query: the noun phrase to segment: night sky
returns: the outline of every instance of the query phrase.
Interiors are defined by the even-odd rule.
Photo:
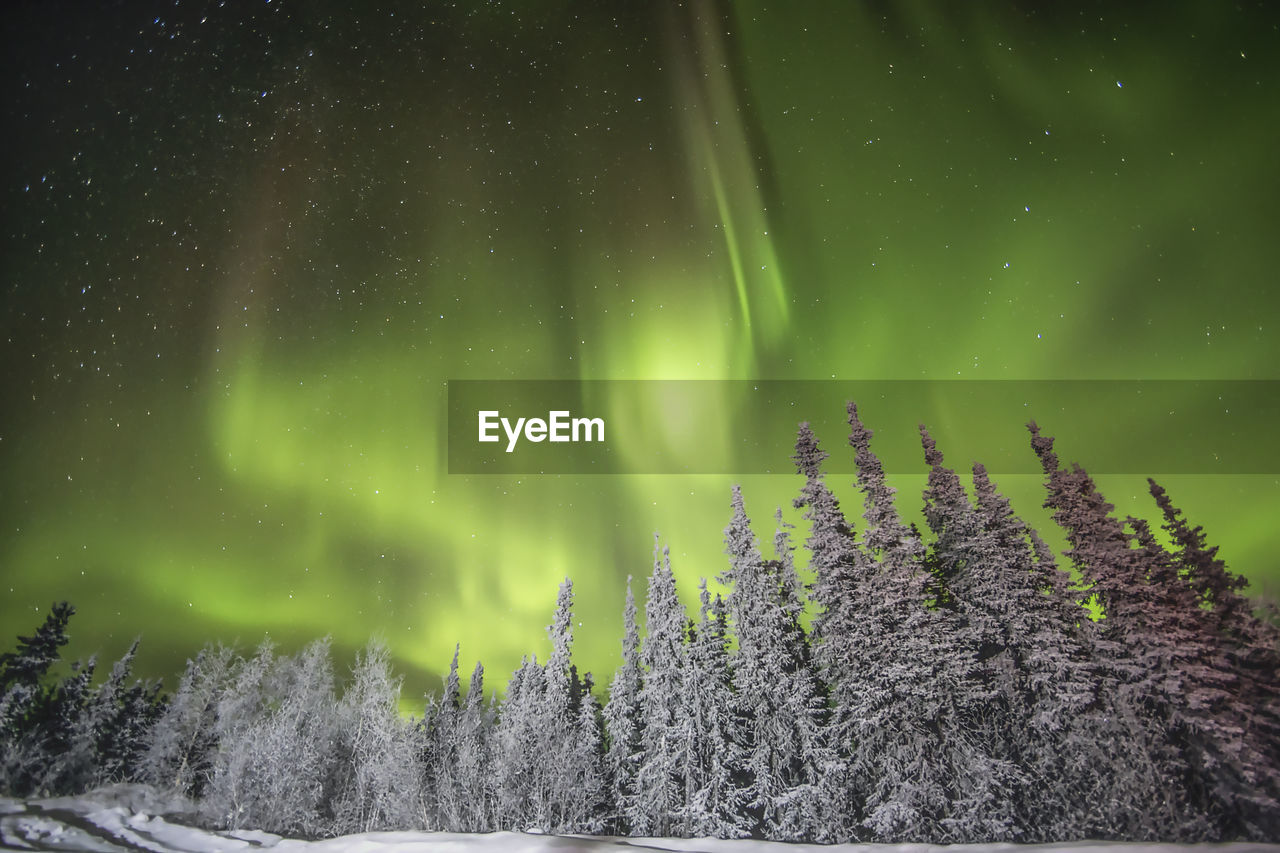
[[[578,601],[578,662],[605,684],[618,659],[624,579],[648,575],[654,531],[670,544],[681,593],[692,602],[698,576],[720,573],[731,482],[741,481],[758,534],[771,539],[773,509],[799,491],[797,476],[462,476],[446,471],[447,379],[1280,380],[1280,159],[1280,15],[1270,3],[688,3],[474,3],[190,2],[16,5],[6,10],[3,310],[0,428],[0,634],[31,631],[54,599],[76,604],[71,655],[116,657],[141,632],[143,670],[173,683],[184,659],[211,638],[253,644],[268,632],[287,650],[327,633],[346,657],[375,633],[388,639],[413,695],[434,687],[460,641],[464,673],[480,657],[499,686],[524,653],[544,653],[558,582],[571,575]],[[1256,591],[1277,592],[1280,473],[1187,475],[1175,459],[1155,475]],[[1142,476],[1097,477],[1122,512],[1154,514]],[[1047,524],[1037,475],[999,479],[1032,523]],[[925,466],[893,477],[904,513],[918,513]],[[1088,435],[1058,434],[1060,454],[1089,468]],[[854,514],[858,500],[846,477],[831,484]],[[850,454],[839,431],[819,435],[832,453]],[[951,464],[967,469],[966,448],[942,446]],[[1159,428],[1135,423],[1148,446],[1163,441]]]

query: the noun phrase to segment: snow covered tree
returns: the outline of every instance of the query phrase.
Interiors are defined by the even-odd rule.
[[[37,789],[48,775],[49,739],[55,716],[54,703],[56,691],[41,684],[50,668],[59,658],[59,650],[67,641],[66,627],[75,610],[67,601],[54,603],[44,623],[30,636],[19,636],[17,650],[0,655],[0,789],[21,796]]]
[[[1094,837],[1112,834],[1099,805],[1123,803],[1127,794],[1112,787],[1115,776],[1097,771],[1109,761],[1108,749],[1122,753],[1130,742],[1099,686],[1100,677],[1091,652],[1093,624],[1073,592],[1069,576],[1058,568],[1051,548],[1014,513],[1007,498],[999,492],[981,463],[972,468],[977,517],[981,527],[973,552],[975,559],[959,603],[966,612],[980,611],[1004,628],[997,640],[1014,666],[1010,681],[1001,681],[1001,693],[1010,713],[1004,714],[1003,756],[1016,760],[1028,779],[1021,792],[1018,814],[1024,841],[1051,841],[1082,834]]]
[[[826,758],[820,783],[825,814],[817,840],[836,843],[851,838],[858,820],[860,792],[848,770],[853,741],[853,709],[865,626],[861,619],[863,587],[869,564],[855,540],[854,531],[831,490],[825,485],[822,464],[829,454],[821,450],[807,421],[799,425],[794,458],[798,472],[807,478],[800,495],[793,502],[794,508],[805,509],[804,518],[812,524],[804,546],[810,555],[809,568],[815,575],[812,598],[817,605],[810,636],[814,663],[819,677],[828,692],[828,716],[823,734]]]
[[[981,523],[957,474],[943,464],[943,456],[923,423],[919,428],[926,463],[930,468],[927,487],[923,495],[925,520],[935,538],[926,556],[926,564],[936,580],[932,596],[939,606],[955,606],[956,595],[963,596],[967,585],[984,582],[999,582],[999,578],[984,577],[980,572],[967,571],[979,558]],[[983,639],[1000,633],[1000,626],[983,623],[974,627]]]
[[[17,651],[0,654],[0,693],[7,693],[13,686],[22,685],[33,689],[37,687],[53,663],[59,659],[59,649],[68,642],[66,628],[75,610],[67,601],[61,601],[53,604],[44,624],[30,637],[19,636]]]
[[[766,581],[776,594],[781,670],[779,682],[787,687],[780,691],[778,730],[788,729],[792,740],[789,755],[789,788],[779,802],[779,837],[830,840],[829,826],[840,826],[842,812],[833,809],[826,795],[825,784],[842,762],[827,733],[828,710],[826,692],[815,669],[808,640],[801,621],[805,607],[802,585],[795,567],[789,530],[794,528],[783,521],[781,507],[775,513],[774,559],[766,561]]]
[[[998,789],[1002,799],[983,808],[974,838],[981,836],[981,815],[997,822],[986,831],[991,838],[1012,837],[1025,841],[1062,839],[1081,826],[1093,833],[1105,828],[1087,818],[1099,801],[1117,802],[1116,792],[1102,790],[1096,766],[1107,761],[1098,744],[1108,732],[1096,689],[1097,676],[1080,630],[1088,618],[1071,593],[1069,578],[1057,568],[1051,551],[1014,513],[980,464],[973,466],[975,506],[923,425],[920,432],[930,475],[924,495],[926,521],[936,537],[927,558],[940,585],[934,598],[963,620],[962,636],[975,652],[973,675],[978,692],[966,712],[965,727],[988,758],[998,761],[1005,777]]]
[[[556,832],[568,825],[567,814],[573,795],[570,780],[573,775],[566,752],[570,748],[573,720],[570,715],[571,703],[572,583],[566,578],[560,587],[553,622],[546,629],[553,648],[544,669],[542,701],[537,708],[536,736],[543,749],[536,753],[535,773],[541,783],[536,786],[542,799],[538,807],[545,821],[536,827],[545,832]]]
[[[601,761],[598,749],[601,738],[589,689],[584,690],[571,663],[573,584],[567,577],[560,588],[553,622],[547,630],[553,647],[544,672],[542,700],[536,708],[536,738],[541,747],[534,755],[537,798],[535,813],[543,816],[543,822],[534,825],[546,832],[562,833],[598,830],[604,796]],[[585,716],[580,711],[584,705],[591,710]]]
[[[332,834],[341,835],[379,830],[404,830],[424,827],[426,815],[421,796],[421,774],[420,749],[409,724],[399,714],[400,681],[392,676],[387,646],[372,640],[357,658],[350,681],[338,705],[339,730],[336,745],[338,764],[330,798],[332,814]]]
[[[1155,548],[1139,543],[1111,513],[1114,508],[1099,492],[1091,477],[1077,464],[1070,470],[1060,469],[1052,438],[1041,435],[1034,421],[1028,425],[1036,453],[1048,478],[1046,504],[1066,533],[1070,547],[1067,554],[1080,573],[1084,585],[1104,612],[1095,649],[1113,704],[1142,744],[1144,771],[1132,780],[1143,808],[1130,810],[1131,823],[1117,828],[1124,837],[1188,840],[1209,838],[1216,834],[1207,815],[1204,785],[1198,766],[1203,745],[1201,723],[1209,723],[1188,705],[1188,692],[1217,706],[1219,699],[1196,693],[1194,670],[1206,675],[1203,648],[1196,638],[1193,608],[1170,582],[1177,573]]]
[[[132,779],[136,773],[151,729],[164,707],[158,682],[147,684],[136,682],[128,684],[140,641],[136,639],[125,654],[115,663],[107,680],[95,690],[86,713],[88,728],[93,740],[94,774],[87,786],[94,787],[107,783]]]
[[[628,575],[623,617],[622,661],[611,682],[604,712],[605,736],[608,745],[604,760],[610,812],[609,825],[612,831],[619,834],[627,834],[630,827],[625,817],[637,808],[636,776],[641,759],[641,723],[639,697],[641,686],[641,675],[639,651],[639,634],[636,622],[636,608],[630,577]]]
[[[732,501],[733,515],[724,535],[730,566],[720,580],[731,588],[727,605],[738,642],[732,661],[735,715],[741,730],[745,784],[743,794],[755,833],[771,839],[809,839],[819,836],[822,813],[820,783],[823,768],[821,740],[822,700],[808,666],[802,639],[795,631],[800,602],[784,599],[784,575],[791,575],[786,584],[794,596],[795,586],[789,541],[784,529],[779,528],[779,559],[765,563],[752,533],[740,489],[735,486]]]
[[[58,788],[67,792],[84,791],[107,783],[132,779],[137,769],[150,729],[163,709],[159,694],[159,684],[128,683],[138,646],[136,641],[113,666],[108,678],[98,687],[80,692],[80,709],[71,722],[64,749],[57,760],[61,767]]]
[[[637,770],[634,808],[624,816],[634,835],[669,835],[681,819],[683,784],[680,774],[678,749],[679,737],[675,716],[683,680],[685,611],[677,595],[667,547],[659,552],[655,541],[654,568],[649,580],[646,604],[646,635],[641,645],[642,683],[639,695],[641,727],[641,761]]]
[[[539,787],[541,781],[536,774],[536,766],[545,747],[539,743],[539,710],[544,694],[543,668],[538,664],[536,657],[523,659],[509,681],[501,708],[495,733],[494,771],[495,785],[495,818],[498,829],[521,831],[546,824],[545,797]]]
[[[572,644],[572,583],[567,579],[561,586],[552,623],[547,629],[553,649],[545,667],[538,665],[536,658],[524,660],[510,681],[496,731],[495,773],[497,780],[496,814],[500,828],[560,833],[597,830],[603,825],[604,799],[598,708],[589,694],[590,678],[580,681],[570,661]]]
[[[565,786],[569,794],[565,804],[562,833],[598,834],[604,831],[607,817],[603,746],[603,725],[602,712],[597,700],[589,690],[584,690],[574,712],[573,731],[567,753]]]
[[[460,646],[456,646],[445,681],[444,692],[435,705],[434,711],[426,714],[424,762],[428,779],[423,786],[432,816],[431,825],[445,831],[459,832],[463,821],[462,811],[466,808],[459,771],[458,757],[461,709],[458,667]]]
[[[206,818],[215,826],[236,829],[248,826],[254,804],[253,750],[252,745],[256,724],[265,716],[268,700],[267,679],[275,660],[273,645],[264,639],[251,659],[238,658],[233,665],[228,682],[217,699],[214,727],[216,743],[211,776],[201,806]]]
[[[1009,838],[1011,821],[1007,808],[1016,773],[1009,764],[990,754],[967,725],[984,698],[973,681],[974,653],[952,611],[925,605],[932,598],[923,544],[917,532],[900,521],[881,463],[870,449],[871,432],[860,420],[855,403],[847,406],[859,488],[864,496],[866,531],[863,544],[871,564],[861,588],[861,601],[852,646],[861,666],[849,707],[854,742],[850,769],[864,796],[862,825],[880,840],[965,841]]]
[[[228,647],[208,645],[188,661],[179,685],[150,732],[146,748],[140,760],[139,775],[144,782],[191,797],[203,796],[213,772],[213,760],[217,747],[216,725],[218,702],[232,672],[234,651]]]
[[[91,693],[91,683],[96,667],[96,658],[91,657],[87,663],[75,662],[70,675],[60,680],[36,707],[32,725],[26,736],[30,743],[39,750],[38,774],[33,777],[32,794],[69,794],[83,789],[92,766],[92,751],[77,749],[76,733],[85,723],[85,704]]]
[[[1241,593],[1247,580],[1230,572],[1218,555],[1218,548],[1208,546],[1201,526],[1191,527],[1160,485],[1149,479],[1149,489],[1163,515],[1164,527],[1173,541],[1179,574],[1189,584],[1199,609],[1205,610],[1214,637],[1234,678],[1227,697],[1240,730],[1218,733],[1227,750],[1238,754],[1243,776],[1255,788],[1251,794],[1238,793],[1236,797],[1240,810],[1241,834],[1257,837],[1280,837],[1280,697],[1280,634],[1275,626],[1255,616],[1252,602]]]
[[[1173,706],[1175,724],[1186,731],[1180,737],[1185,761],[1195,770],[1193,793],[1211,827],[1206,833],[1213,838],[1270,837],[1263,827],[1279,828],[1280,806],[1267,788],[1270,781],[1272,789],[1280,771],[1268,761],[1265,745],[1258,740],[1253,720],[1260,716],[1254,707],[1241,703],[1238,697],[1260,698],[1242,672],[1232,665],[1230,650],[1220,634],[1217,615],[1203,609],[1199,595],[1180,573],[1177,559],[1156,542],[1146,521],[1130,517],[1127,522],[1148,565],[1147,578],[1160,611],[1162,641],[1156,664],[1165,671],[1177,671],[1180,703]]]
[[[924,425],[919,426],[925,459],[930,471],[924,497],[925,519],[936,537],[925,557],[937,584],[932,595],[936,608],[955,612],[948,623],[971,654],[971,666],[964,674],[971,690],[956,722],[969,734],[971,746],[997,765],[1000,779],[993,787],[988,773],[979,776],[979,787],[990,788],[971,803],[967,838],[1021,839],[1036,826],[1027,811],[1037,791],[1022,766],[1027,750],[1025,739],[1034,715],[1024,683],[1025,610],[1042,594],[1030,569],[1030,553],[1013,542],[1003,549],[994,530],[987,530],[981,511],[974,507],[954,470],[945,466],[943,457]]]
[[[492,808],[493,794],[491,742],[492,708],[484,700],[484,668],[478,661],[473,671],[458,727],[456,756],[458,793],[461,805],[459,831],[470,832],[490,831],[495,828]]]
[[[744,793],[740,787],[742,754],[729,666],[726,607],[719,595],[712,603],[704,578],[699,587],[701,608],[699,623],[690,626],[686,662],[681,674],[682,681],[675,718],[677,767],[684,786],[675,831],[680,836],[731,838],[749,835],[750,827],[745,808]]]
[[[318,836],[329,828],[326,798],[337,770],[336,753],[337,737],[336,704],[328,638],[313,642],[294,656],[275,657],[261,682],[264,702],[237,732],[233,742],[242,754],[229,756],[228,766],[243,774],[235,793],[237,809],[234,820],[238,825],[303,837]]]

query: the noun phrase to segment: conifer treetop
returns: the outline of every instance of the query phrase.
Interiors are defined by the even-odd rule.
[[[792,458],[796,465],[797,472],[812,480],[822,479],[821,465],[829,454],[819,448],[816,438],[807,420],[799,424],[795,449],[795,453]]]
[[[924,451],[926,464],[933,468],[938,468],[943,466],[943,455],[937,448],[936,442],[931,436],[926,426],[922,423],[918,425]]]
[[[59,659],[59,648],[68,643],[66,628],[70,618],[76,610],[67,600],[53,604],[44,624],[31,636],[18,636],[18,651],[0,654],[0,693],[12,684],[20,684],[33,688],[46,673],[52,664]]]

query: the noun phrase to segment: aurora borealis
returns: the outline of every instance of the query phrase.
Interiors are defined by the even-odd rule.
[[[1277,316],[1279,14],[1267,4],[1196,4],[706,3],[350,4],[274,2],[125,3],[111,8],[24,2],[7,23],[4,293],[0,624],[7,636],[30,630],[57,598],[76,604],[71,655],[115,657],[141,632],[141,667],[170,677],[206,639],[255,643],[266,631],[288,648],[326,632],[347,653],[377,632],[388,639],[412,692],[435,688],[456,642],[502,681],[525,652],[541,654],[559,580],[575,579],[580,665],[606,680],[617,660],[625,577],[647,575],[654,530],[670,545],[682,596],[722,569],[730,483],[741,480],[752,517],[765,520],[801,486],[795,475],[464,476],[447,473],[444,433],[447,380],[1280,380]],[[1258,591],[1275,591],[1280,473],[1188,474],[1176,461],[1153,475]],[[1154,515],[1142,475],[1097,477],[1120,512]],[[1046,525],[1038,475],[1010,475],[999,482],[1033,524]],[[1089,466],[1088,441],[1037,415],[1065,458]],[[903,511],[918,511],[925,467],[894,477]],[[819,435],[832,455],[849,454],[837,432]],[[967,467],[967,448],[942,445],[950,464]],[[1166,440],[1153,424],[1135,424],[1149,446]],[[855,493],[843,479],[831,485],[849,506]]]

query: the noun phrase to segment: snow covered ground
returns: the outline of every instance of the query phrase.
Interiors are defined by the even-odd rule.
[[[705,851],[709,853],[854,853],[925,853],[929,851],[963,851],[992,850],[1145,853],[1169,850],[1226,853],[1280,853],[1280,844],[1171,845],[1080,842],[1046,845],[959,845],[947,848],[923,844],[822,846],[708,839],[624,838],[528,835],[516,833],[466,834],[415,832],[379,832],[318,841],[289,840],[263,831],[213,832],[184,826],[173,816],[181,807],[137,786],[118,786],[83,797],[22,801],[0,798],[0,848],[18,850],[99,851],[183,851],[187,853],[217,853],[252,850],[376,853],[539,853],[543,851]]]

